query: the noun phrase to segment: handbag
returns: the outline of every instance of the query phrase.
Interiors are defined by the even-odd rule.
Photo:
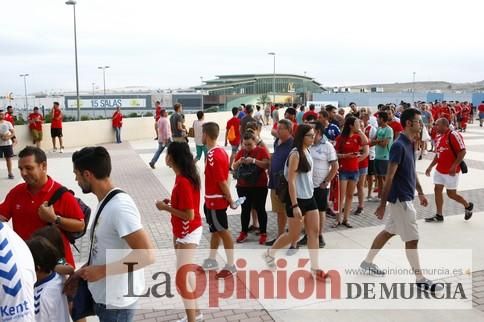
[[[466,163],[464,162],[466,161],[461,161],[460,166],[462,173],[464,174],[468,173],[468,168]],[[448,136],[448,144],[450,148],[453,153],[455,158],[457,158],[457,154],[456,151],[455,151],[450,139],[450,134],[453,132],[450,132]]]
[[[238,179],[237,180],[241,179],[245,181],[248,185],[255,185],[257,181],[259,178],[259,168],[253,163],[249,164],[241,164],[234,172],[234,179]],[[246,151],[244,157],[245,157],[249,156],[247,152]]]
[[[88,282],[81,278],[79,281],[78,287],[75,295],[73,299],[73,307],[71,312],[71,316],[74,322],[85,317],[95,315],[94,305],[95,303],[91,293],[88,287]],[[91,242],[88,260],[86,265],[90,264],[94,233],[100,214],[106,204],[117,194],[124,191],[117,189],[110,192],[103,201],[99,207],[94,220],[90,236]]]

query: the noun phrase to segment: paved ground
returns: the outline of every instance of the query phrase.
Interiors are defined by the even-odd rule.
[[[445,214],[447,218],[444,224],[430,224],[419,221],[422,238],[421,248],[470,248],[474,250],[473,275],[473,303],[476,310],[469,312],[460,312],[450,311],[446,314],[424,311],[406,319],[416,321],[425,319],[429,321],[461,319],[484,320],[484,314],[477,312],[484,311],[484,254],[483,219],[484,203],[480,202],[484,195],[484,130],[473,124],[464,135],[468,149],[467,161],[470,168],[470,173],[461,177],[460,189],[465,197],[475,202],[476,216],[469,222],[463,222],[463,208],[445,198]],[[164,164],[164,153],[154,171],[147,165],[157,145],[152,139],[125,143],[118,145],[106,145],[112,155],[113,163],[113,181],[133,197],[141,211],[144,224],[150,233],[158,248],[171,248],[171,227],[168,220],[161,218],[154,206],[154,200],[168,196],[174,181],[174,176]],[[411,314],[406,311],[395,311],[403,314],[390,315],[382,311],[320,311],[298,310],[297,312],[277,311],[268,312],[261,307],[257,310],[224,310],[204,312],[205,321],[314,321],[355,320],[382,321],[399,320],[400,315]],[[333,249],[344,248],[367,248],[382,224],[373,214],[376,203],[366,203],[364,215],[350,217],[354,229],[331,229],[329,225],[333,219],[328,220],[326,235],[327,248]],[[70,159],[72,149],[63,154],[49,154],[49,174],[82,195],[74,181]],[[418,170],[421,174],[420,179],[431,203],[426,209],[417,205],[418,217],[423,218],[433,215],[435,211],[432,192],[433,186],[430,178],[426,178],[423,173],[433,155],[429,154],[422,161],[418,161]],[[166,308],[162,310],[137,312],[136,321],[173,321],[183,316],[183,312]],[[232,211],[228,221],[235,238],[240,230],[240,218],[237,212]],[[21,180],[17,172],[17,179],[11,182],[0,178],[0,200],[13,185]],[[86,260],[89,242],[85,239],[77,243],[82,252],[77,256],[78,263]],[[274,237],[276,229],[274,213],[269,213],[268,234]],[[259,248],[256,236],[252,236],[248,243],[235,246],[241,248]],[[208,229],[204,227],[204,234],[200,248],[208,247]],[[96,200],[91,196],[83,196],[83,200],[92,206],[96,206]],[[266,128],[263,136],[266,142],[273,142]],[[396,240],[388,245],[392,248],[401,247],[401,242]],[[5,173],[5,164],[0,161],[0,173]],[[231,193],[235,194],[234,182]],[[199,166],[203,169],[203,161]],[[269,201],[266,209],[270,209]]]

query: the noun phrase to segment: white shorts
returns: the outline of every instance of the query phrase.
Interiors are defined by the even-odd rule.
[[[183,244],[194,244],[199,245],[202,235],[203,231],[203,227],[201,226],[200,226],[190,233],[186,235],[182,238],[178,238],[176,239],[176,243]]]
[[[435,185],[442,185],[448,190],[457,190],[460,174],[458,173],[457,172],[455,176],[451,176],[447,174],[443,174],[436,170],[435,170],[433,178],[433,181]]]
[[[416,218],[416,211],[413,205],[413,201],[409,201],[401,202],[397,201],[396,203],[388,203],[388,212],[387,219],[385,227],[385,231],[391,234],[398,235],[401,237],[402,241],[406,242],[420,239],[419,238],[418,229]]]

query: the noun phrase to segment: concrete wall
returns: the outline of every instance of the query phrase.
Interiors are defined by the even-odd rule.
[[[80,147],[92,145],[96,145],[114,142],[114,132],[111,125],[111,120],[92,120],[94,121],[67,122],[63,122],[64,148],[75,147]],[[124,118],[121,136],[123,141],[149,139],[154,137],[154,119],[150,117],[142,118]],[[14,148],[16,153],[27,145],[32,145],[30,133],[27,125],[15,126],[15,132],[18,142]],[[205,113],[205,121],[212,121],[218,123],[221,129],[225,129],[226,123],[232,116],[232,112],[220,112],[216,113]],[[44,124],[43,129],[43,139],[41,147],[47,150],[53,149],[50,136],[50,124]],[[189,129],[196,118],[196,114],[186,114],[186,125]]]

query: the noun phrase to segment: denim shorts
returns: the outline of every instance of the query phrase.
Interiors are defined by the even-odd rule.
[[[359,171],[340,171],[339,174],[339,180],[346,181],[358,181],[359,177]]]
[[[359,176],[367,175],[368,173],[368,167],[364,167],[366,168],[360,168],[359,171]]]

